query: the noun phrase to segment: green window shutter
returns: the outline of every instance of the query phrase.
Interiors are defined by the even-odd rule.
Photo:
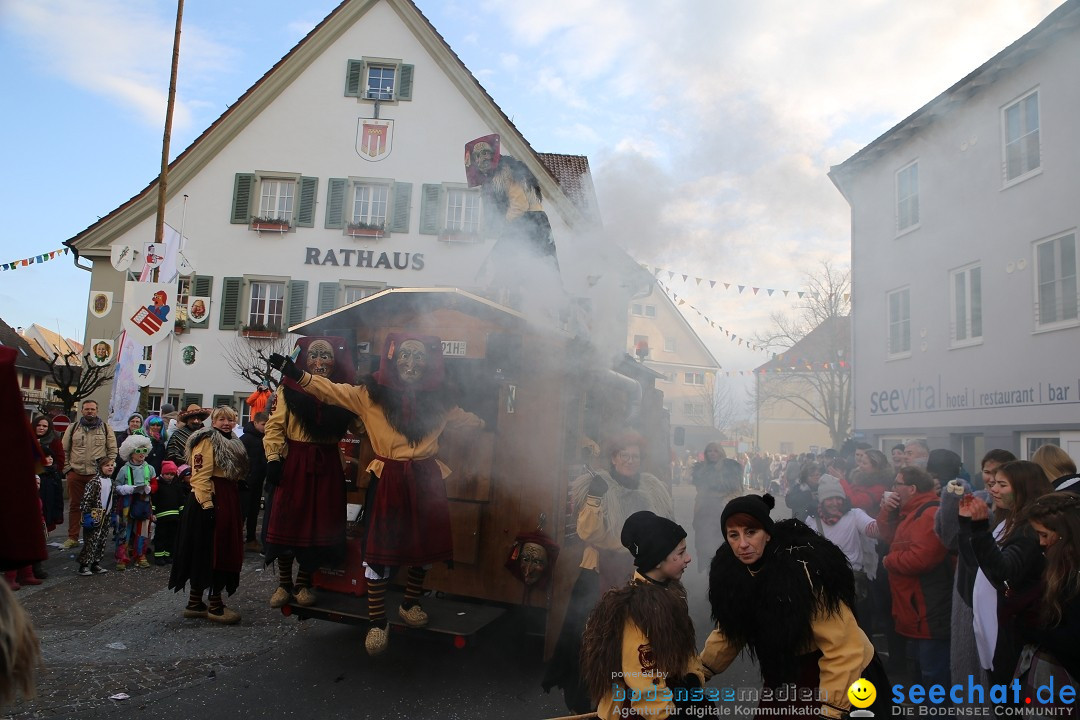
[[[289,284],[288,311],[287,326],[291,326],[302,322],[305,318],[308,281],[304,280],[291,280]]]
[[[180,408],[176,408],[181,412],[186,409],[189,405],[194,404],[200,407],[202,406],[202,394],[188,393],[184,393]]]
[[[215,395],[213,397],[213,403],[212,407],[215,408],[224,405],[232,407],[233,405],[233,395]],[[238,410],[240,409],[234,407],[234,409]]]
[[[364,64],[363,60],[351,59],[347,61],[347,72],[344,95],[347,97],[360,97],[363,82],[363,72]]]
[[[224,277],[223,282],[219,329],[236,329],[239,323],[240,296],[243,278],[239,277]]]
[[[442,223],[440,217],[442,202],[442,186],[438,184],[423,184],[422,189],[419,232],[423,234],[436,235],[442,230]]]
[[[203,297],[212,297],[213,277],[209,276],[196,275],[192,278],[190,296]],[[201,322],[192,322],[189,315],[189,327],[196,328],[205,328],[209,327],[209,311]]]
[[[338,283],[324,282],[320,282],[318,290],[318,305],[317,314],[321,315],[336,309],[339,285]]]
[[[314,227],[315,211],[317,195],[318,177],[302,177],[300,183],[298,208],[295,217],[295,225],[298,227]]]
[[[234,224],[247,224],[251,217],[251,203],[256,182],[254,173],[237,173],[235,177],[232,204],[232,214],[230,222]]]
[[[397,100],[404,101],[412,101],[412,96],[414,69],[414,65],[410,64],[402,64],[399,68],[399,74]]]
[[[408,232],[410,217],[412,184],[403,182],[395,182],[393,190],[394,199],[391,223],[389,228],[391,232]]]
[[[329,178],[328,183],[325,220],[324,226],[328,229],[340,229],[344,227],[345,194],[349,183],[347,179],[339,178]]]

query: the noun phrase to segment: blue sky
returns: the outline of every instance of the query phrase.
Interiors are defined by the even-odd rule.
[[[800,287],[805,271],[824,259],[847,263],[849,210],[825,173],[1029,30],[1058,5],[1058,0],[913,0],[905,3],[846,0],[812,4],[795,0],[545,0],[541,2],[418,0],[418,5],[537,151],[589,155],[606,228],[640,261],[692,275],[686,286],[678,276],[672,286],[681,296],[744,337],[764,329],[771,313],[792,308],[789,300],[703,289],[692,276],[776,289]],[[175,7],[173,0],[0,0],[0,87],[6,111],[0,115],[0,193],[10,208],[0,232],[0,263],[48,252],[130,198],[156,177],[159,167]],[[337,4],[335,0],[186,1],[171,155],[176,156]],[[65,258],[0,274],[0,317],[13,326],[38,323],[80,340],[90,277]],[[727,370],[751,369],[767,357],[737,348],[691,313],[687,316]]]

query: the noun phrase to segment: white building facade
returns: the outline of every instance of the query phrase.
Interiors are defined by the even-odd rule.
[[[598,238],[599,221],[586,158],[536,153],[418,9],[409,0],[346,0],[169,165],[165,221],[185,235],[184,254],[196,271],[178,282],[178,311],[193,297],[210,297],[210,306],[200,322],[193,312],[172,342],[168,398],[176,405],[230,403],[239,408],[253,388],[227,366],[228,351],[260,334],[282,335],[292,325],[389,287],[476,287],[477,274],[496,240],[485,231],[483,204],[478,190],[466,186],[464,143],[495,132],[501,136],[501,152],[525,163],[538,180],[558,249],[563,289],[604,322],[593,322],[591,340],[614,355],[624,351],[626,305],[631,292],[617,270],[641,276],[633,284],[646,288],[649,277],[622,252]],[[112,269],[110,248],[127,244],[139,250],[154,238],[157,181],[67,243],[92,265],[91,292],[112,291],[116,308],[102,319],[87,313],[86,338],[115,338],[118,334],[126,274]],[[160,407],[165,363],[158,345],[149,392],[151,410]],[[600,264],[608,270],[598,280],[594,269]],[[289,223],[281,228],[268,222],[279,218]]]
[[[1026,459],[1040,444],[1055,443],[1080,458],[1080,318],[1078,297],[1080,205],[1080,136],[1075,119],[1080,113],[1080,2],[1069,0],[1023,37],[829,173],[851,207],[854,430],[883,449],[908,438],[926,438],[931,446],[955,449],[973,469],[987,449],[1005,448]]]

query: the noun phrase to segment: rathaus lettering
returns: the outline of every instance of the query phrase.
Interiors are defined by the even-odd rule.
[[[323,265],[366,268],[378,268],[402,270],[409,269],[421,271],[424,267],[424,258],[422,253],[397,252],[390,253],[382,252],[377,255],[375,251],[346,248],[337,250],[329,249],[324,252],[318,248],[307,247],[304,265]]]

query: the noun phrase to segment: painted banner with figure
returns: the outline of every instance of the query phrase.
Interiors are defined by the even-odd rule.
[[[125,291],[122,317],[124,329],[134,344],[142,346],[156,344],[167,336],[173,328],[175,319],[171,313],[175,298],[175,283],[129,282],[125,283]]]

